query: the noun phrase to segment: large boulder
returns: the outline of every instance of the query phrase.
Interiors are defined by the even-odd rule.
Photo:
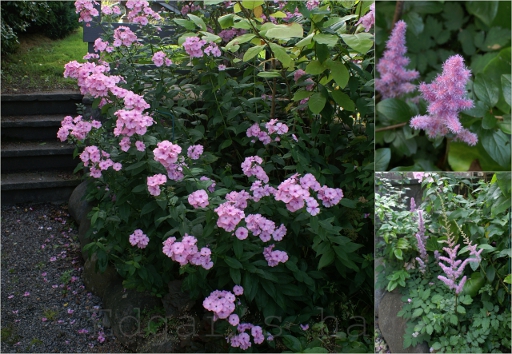
[[[109,264],[104,272],[96,271],[96,267],[97,259],[95,252],[92,256],[85,261],[84,270],[82,276],[85,285],[87,290],[102,298],[108,286],[113,283],[122,279],[114,267]]]
[[[379,327],[384,338],[389,347],[391,353],[429,353],[429,348],[426,342],[421,343],[414,347],[403,348],[403,343],[407,322],[404,318],[397,316],[398,312],[402,309],[403,303],[401,299],[402,296],[398,290],[394,290],[393,292],[386,292],[379,304],[378,311],[378,317]]]
[[[76,187],[72,193],[68,202],[68,209],[70,214],[77,223],[81,224],[82,221],[92,209],[92,206],[85,198],[87,188],[89,181],[84,181]]]

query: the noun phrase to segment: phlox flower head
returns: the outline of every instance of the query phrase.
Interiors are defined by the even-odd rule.
[[[114,129],[114,135],[117,136],[121,135],[125,135],[129,137],[135,134],[144,135],[147,131],[147,127],[153,125],[154,121],[150,116],[144,114],[139,110],[133,109],[135,110],[118,110],[113,114],[117,117],[116,126]]]
[[[238,296],[242,295],[244,290],[242,286],[238,285],[235,285],[233,289],[233,293]]]
[[[208,46],[204,49],[204,54],[209,55],[207,56],[211,55],[214,57],[219,57],[221,56],[221,52],[219,48],[216,43],[212,42],[210,42]]]
[[[297,179],[298,175],[296,174],[282,182],[278,187],[274,195],[275,200],[284,202],[286,206],[289,211],[294,212],[304,207],[306,198],[310,198],[310,194],[307,188],[303,188],[301,184],[299,184]]]
[[[209,205],[208,196],[206,192],[206,191],[201,189],[196,191],[192,193],[188,196],[188,203],[196,209],[199,208],[204,208],[208,206]]]
[[[275,230],[275,224],[272,220],[267,219],[260,214],[248,214],[245,219],[247,229],[252,232],[254,236],[259,236],[262,241],[266,242],[270,241]]]
[[[369,32],[369,31],[374,24],[375,20],[375,3],[370,4],[370,9],[368,13],[359,19],[359,20],[356,24],[356,25],[361,24],[365,28],[365,32]]]
[[[233,202],[233,206],[236,208],[243,210],[247,207],[247,201],[251,199],[251,197],[249,193],[243,190],[239,192],[233,191],[229,193],[225,196],[226,201],[229,201]]]
[[[138,43],[138,39],[136,35],[129,27],[124,26],[120,26],[114,30],[114,41],[112,45],[115,47],[118,47],[122,45],[128,47],[135,43]]]
[[[246,217],[243,211],[233,206],[231,202],[228,201],[218,206],[214,211],[218,214],[217,226],[225,230],[226,231],[231,232],[235,230],[235,228],[242,219]]]
[[[165,168],[169,167],[174,164],[178,161],[178,156],[182,150],[180,146],[172,143],[166,140],[157,144],[157,148],[153,150],[155,162],[156,161],[160,162]]]
[[[129,237],[129,241],[132,246],[136,246],[141,249],[143,249],[147,246],[149,242],[149,238],[140,229],[136,229]]]
[[[160,20],[161,16],[156,12],[152,10],[148,1],[142,0],[127,0],[125,7],[130,10],[127,14],[127,17],[130,22],[139,24],[143,26],[147,25],[149,22],[150,17],[155,20]]]
[[[99,11],[93,6],[100,4],[96,1],[88,0],[77,0],[76,2],[75,0],[75,5],[76,13],[79,13],[79,22],[83,22],[90,26],[89,22],[91,22],[93,17],[95,17],[99,15]]]
[[[212,183],[207,187],[208,191],[212,192],[212,194],[215,190],[215,188],[216,182],[211,179],[205,176],[202,176],[200,179],[200,181],[211,181]]]
[[[278,265],[280,263],[284,263],[288,260],[288,256],[286,252],[277,250],[273,252],[273,248],[276,246],[273,244],[263,249],[263,254],[265,259],[270,267],[274,267]]]
[[[235,230],[235,235],[239,240],[243,240],[247,238],[248,236],[248,232],[247,228],[243,227],[238,227],[236,231]]]
[[[478,137],[473,133],[462,127],[458,117],[459,111],[473,108],[473,100],[465,98],[466,92],[466,85],[472,73],[465,67],[463,58],[459,55],[455,55],[447,59],[443,66],[443,71],[431,84],[421,83],[419,89],[424,99],[429,103],[428,108],[428,114],[424,116],[416,116],[411,119],[410,126],[416,129],[423,129],[431,139],[440,136],[445,136],[450,133],[454,133],[454,140],[461,141],[473,146],[478,142]]]
[[[157,175],[147,177],[147,182],[148,190],[151,195],[156,196],[160,195],[161,192],[159,186],[166,183],[167,182],[167,178],[165,175],[161,174],[155,174]]]
[[[204,299],[203,303],[203,307],[208,310],[214,312],[215,316],[214,318],[226,319],[234,312],[235,308],[235,300],[236,298],[234,294],[228,291],[222,290],[214,290],[209,296]]]
[[[244,174],[248,177],[255,176],[259,180],[263,181],[263,182],[268,184],[269,178],[266,173],[260,165],[264,161],[258,156],[250,156],[245,159],[241,166]]]
[[[211,260],[211,249],[204,247],[199,250],[197,246],[197,239],[193,236],[186,234],[181,241],[176,241],[176,237],[171,237],[163,242],[163,253],[182,266],[189,264],[201,266],[205,269],[209,269],[213,266],[213,262]]]
[[[206,40],[202,40],[198,37],[187,37],[183,45],[184,48],[187,53],[192,58],[196,57],[199,58],[203,57],[204,55],[202,47],[206,44]]]
[[[306,6],[308,10],[311,10],[318,7],[320,4],[320,0],[309,0],[306,2]]]
[[[336,189],[330,188],[326,186],[324,186],[319,189],[317,196],[322,202],[325,207],[331,207],[339,203],[340,201],[343,197],[343,193],[341,189],[337,188]]]
[[[160,67],[164,65],[169,66],[172,64],[172,61],[166,57],[166,55],[163,51],[159,51],[155,53],[152,58],[153,63],[158,67]]]
[[[195,160],[199,159],[202,154],[204,149],[202,145],[193,145],[188,148],[187,153],[188,157],[192,159],[193,160]]]
[[[414,90],[417,87],[409,82],[419,77],[419,72],[412,70],[406,70],[405,68],[409,63],[410,60],[404,56],[407,51],[405,43],[406,24],[402,19],[395,24],[390,37],[386,44],[386,50],[383,56],[379,61],[376,67],[381,77],[375,80],[375,89],[380,92],[383,98],[391,98],[403,95]]]

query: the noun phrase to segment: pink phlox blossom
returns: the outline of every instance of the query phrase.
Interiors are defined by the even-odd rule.
[[[406,70],[405,68],[409,63],[410,59],[404,56],[407,51],[405,43],[406,24],[402,19],[395,24],[390,37],[386,44],[386,50],[383,56],[379,61],[377,65],[377,70],[380,74],[380,78],[375,79],[375,89],[381,93],[384,99],[396,97],[412,91],[417,87],[409,82],[419,77],[419,72],[412,70]]]
[[[422,183],[423,180],[425,180],[430,183],[434,181],[433,177],[431,176],[435,175],[431,173],[419,172],[413,172],[413,178],[418,180],[419,183]]]
[[[138,229],[136,229],[129,237],[129,241],[132,246],[136,246],[141,249],[143,249],[147,246],[149,242],[149,238],[144,234],[142,230]]]
[[[341,189],[337,188],[333,189],[326,186],[322,186],[318,191],[317,195],[318,197],[322,202],[325,207],[331,207],[339,203],[340,201],[343,197],[343,193]]]
[[[180,181],[184,178],[183,167],[187,166],[184,161],[184,157],[183,156],[179,156],[178,161],[177,163],[172,163],[166,166],[166,169],[169,180]]]
[[[215,181],[205,176],[202,176],[200,179],[200,181],[211,181],[212,183],[207,187],[208,191],[212,192],[212,194],[215,190],[215,185],[216,185]]]
[[[226,65],[222,64],[219,64],[218,69],[220,71],[225,71],[227,69]]]
[[[164,65],[169,66],[172,64],[172,61],[166,57],[166,55],[163,51],[159,51],[155,53],[152,58],[153,63],[158,67],[160,67]]]
[[[228,322],[233,326],[237,326],[239,323],[239,316],[236,314],[231,314],[228,319]]]
[[[280,250],[272,251],[275,246],[274,244],[273,244],[265,248],[264,249],[263,254],[265,259],[270,267],[274,267],[278,265],[280,263],[284,263],[288,260],[288,256],[286,252],[284,251],[278,251]]]
[[[201,7],[200,5],[196,5],[192,2],[188,4],[183,6],[181,10],[181,14],[184,16],[188,14],[186,13],[189,13],[197,11],[201,9]]]
[[[204,299],[203,303],[203,307],[208,310],[214,312],[215,315],[214,320],[217,318],[224,319],[228,318],[235,310],[235,295],[229,291],[221,290],[214,290],[209,296]]]
[[[309,191],[301,186],[298,182],[298,174],[295,174],[281,183],[278,187],[274,195],[275,200],[284,202],[286,206],[289,211],[294,212],[304,207],[306,198],[310,197]]]
[[[147,25],[149,23],[149,19],[160,20],[161,16],[156,12],[152,10],[148,1],[142,0],[127,0],[125,7],[130,10],[127,14],[127,18],[130,22],[139,24],[143,26]]]
[[[93,128],[97,129],[101,127],[101,123],[95,120],[93,120],[90,122],[82,120],[82,116],[80,115],[73,119],[71,116],[66,116],[61,123],[61,127],[59,129],[57,133],[57,137],[62,141],[68,140],[69,134],[78,140],[84,140],[92,129]]]
[[[361,24],[365,28],[365,32],[369,32],[369,31],[374,24],[375,20],[375,2],[370,5],[369,11],[367,14],[360,18],[356,25]]]
[[[258,180],[257,180],[252,183],[250,189],[253,195],[252,198],[255,202],[258,202],[261,198],[272,195],[276,192],[276,189],[266,184],[264,185],[263,186],[262,181]]]
[[[208,206],[209,204],[208,197],[208,193],[207,195],[206,191],[201,189],[196,191],[192,193],[188,196],[188,201],[190,205],[196,209],[199,208],[204,208]]]
[[[225,196],[226,201],[229,201],[233,202],[233,206],[236,208],[243,210],[247,207],[247,201],[251,199],[251,197],[249,193],[243,190],[239,192],[233,191],[229,193]]]
[[[197,239],[193,236],[185,234],[181,241],[176,241],[176,237],[172,237],[163,242],[163,253],[165,254],[173,260],[179,263],[183,266],[189,263],[193,265],[201,266],[205,269],[209,269],[214,266],[211,260],[211,250],[205,246],[199,250],[197,246]]]
[[[245,217],[246,226],[248,230],[252,232],[254,236],[259,236],[262,241],[266,242],[270,241],[275,230],[275,223],[272,221],[264,217],[260,214],[250,214]]]
[[[178,145],[165,140],[158,143],[156,148],[153,150],[154,156],[154,160],[161,163],[165,168],[169,167],[179,161],[178,160],[179,155],[183,149]]]
[[[235,235],[239,240],[243,240],[247,238],[248,236],[248,232],[247,228],[243,227],[238,227],[236,231],[235,230]]]
[[[242,286],[238,285],[235,285],[233,288],[233,293],[237,296],[238,296],[242,295],[244,290]]]
[[[247,350],[251,345],[250,338],[249,334],[245,333],[240,333],[229,338],[230,345],[233,347],[242,349],[243,350]]]
[[[255,176],[259,180],[263,181],[263,182],[268,184],[269,178],[263,169],[260,165],[263,161],[260,156],[251,156],[247,157],[241,165],[244,174],[248,177]]]
[[[100,4],[96,1],[90,0],[78,0],[74,3],[76,11],[76,13],[79,13],[79,22],[83,22],[90,26],[89,22],[91,22],[93,17],[97,17],[99,15],[99,11],[93,6]]]
[[[102,52],[106,50],[109,45],[109,43],[108,41],[104,41],[100,38],[97,38],[94,43],[94,48],[93,46],[94,51],[98,52]]]
[[[225,230],[225,231],[232,232],[241,220],[245,218],[245,215],[243,211],[233,206],[232,202],[228,201],[218,206],[214,211],[218,214],[217,226]]]
[[[283,223],[281,224],[279,228],[275,229],[275,230],[272,234],[272,239],[273,237],[274,241],[281,241],[284,237],[286,234],[287,230]]]
[[[210,42],[208,46],[204,49],[204,54],[209,55],[207,56],[211,55],[214,57],[220,57],[222,53],[216,43],[212,42]]]
[[[311,10],[318,7],[320,3],[320,0],[309,0],[306,2],[306,6],[308,10]]]
[[[192,58],[196,57],[199,58],[204,56],[204,54],[202,48],[206,43],[206,41],[202,40],[198,37],[187,37],[184,42],[183,45],[184,48],[187,53]]]
[[[425,130],[427,134],[430,138],[434,138],[452,133],[455,135],[454,140],[461,141],[473,146],[477,144],[478,138],[475,134],[462,127],[458,117],[459,111],[469,109],[473,107],[473,100],[465,98],[466,92],[466,85],[472,73],[465,67],[463,58],[459,55],[455,55],[447,59],[443,66],[443,71],[431,84],[421,83],[419,89],[424,99],[429,103],[428,108],[428,114],[423,116],[416,116],[411,119],[410,125],[412,128]]]
[[[204,149],[202,145],[193,145],[188,148],[187,153],[188,157],[192,159],[193,160],[198,160],[202,154]]]
[[[133,110],[141,112],[146,109],[150,108],[150,106],[144,99],[141,95],[137,95],[131,91],[127,90],[121,94],[124,102],[125,108],[126,109],[133,109]]]
[[[148,190],[151,195],[156,196],[160,195],[161,192],[159,186],[166,183],[167,182],[167,178],[165,175],[161,174],[155,174],[155,175],[147,177],[147,182]]]
[[[125,135],[129,137],[135,134],[144,135],[147,131],[147,127],[153,125],[154,121],[152,117],[145,115],[139,110],[118,110],[113,114],[117,117],[116,126],[114,130],[114,135],[117,136],[121,135]]]

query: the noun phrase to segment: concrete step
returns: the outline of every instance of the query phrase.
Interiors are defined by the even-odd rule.
[[[82,95],[79,93],[45,93],[43,94],[3,94],[1,97],[1,107],[2,115],[8,116],[21,115],[61,114],[67,115],[71,112],[76,112],[76,103],[82,103]]]
[[[72,155],[74,150],[74,146],[58,141],[48,140],[50,141],[2,141],[1,146],[1,166],[2,172],[45,170],[66,169],[72,171],[78,163],[80,159],[73,159]]]
[[[13,139],[24,140],[57,140],[57,132],[65,115],[61,114],[56,115],[31,115],[9,116],[2,116],[1,121],[1,133],[2,139],[13,140]]]
[[[64,170],[58,170],[54,171],[45,171],[1,174],[1,202],[5,205],[21,203],[54,202],[67,202],[73,190],[81,181],[81,177]]]

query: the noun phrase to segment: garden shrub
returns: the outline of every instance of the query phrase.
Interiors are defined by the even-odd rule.
[[[37,16],[35,23],[28,28],[28,33],[42,33],[46,36],[52,39],[62,39],[71,33],[80,26],[74,3],[69,1],[50,1],[46,3],[48,8],[46,11],[45,16]]]
[[[413,173],[414,177],[420,180],[423,191],[422,203],[417,205],[412,198],[404,198],[403,191],[411,180],[404,175],[398,181],[398,186],[393,186],[385,174],[378,174],[379,193],[376,197],[376,212],[378,216],[376,255],[384,258],[383,265],[377,269],[379,276],[376,286],[389,290],[400,289],[404,305],[398,315],[408,320],[403,345],[405,349],[426,340],[432,352],[511,352],[510,272],[511,242],[510,235],[511,177],[509,172],[501,172],[493,175],[490,180],[467,178],[450,174],[433,174]]]
[[[376,11],[376,44],[377,70],[376,88],[379,93],[376,97],[377,124],[376,133],[376,170],[430,171],[441,170],[465,171],[469,170],[498,171],[509,171],[511,166],[510,123],[510,33],[511,27],[510,2],[495,1],[483,2],[470,1],[456,2],[417,1],[413,2],[379,2]],[[401,44],[392,41],[392,50],[385,49],[392,29],[395,11],[399,3],[404,6],[396,25],[402,24],[404,38]],[[389,75],[387,58],[392,58],[397,70],[410,70],[394,78]],[[378,80],[383,80],[397,95],[391,95],[379,88]],[[399,92],[391,84],[401,87],[406,84],[410,86],[408,91]],[[442,87],[451,87],[444,92]],[[453,83],[449,78],[457,78]]]
[[[365,331],[373,321],[373,228],[370,216],[373,203],[373,41],[371,32],[373,9],[370,2],[318,2],[211,1],[181,4],[182,16],[167,18],[168,14],[153,12],[146,1],[127,1],[126,19],[140,25],[133,31],[126,26],[114,27],[111,22],[124,12],[117,6],[101,8],[105,35],[95,42],[96,53],[87,55],[87,63],[72,62],[66,65],[65,76],[76,78],[83,94],[95,97],[93,106],[101,109],[101,118],[86,115],[64,118],[58,137],[73,141],[91,183],[87,198],[98,203],[91,213],[89,253],[96,253],[100,271],[111,263],[124,279],[123,286],[163,296],[170,280],[183,279],[183,289],[212,313],[218,329],[234,348],[248,349],[252,342],[295,351],[367,351],[370,340]],[[81,21],[88,25],[100,13],[91,1],[76,1]],[[171,23],[176,27],[173,37],[159,38],[159,26]],[[359,319],[357,330],[342,331]]]

